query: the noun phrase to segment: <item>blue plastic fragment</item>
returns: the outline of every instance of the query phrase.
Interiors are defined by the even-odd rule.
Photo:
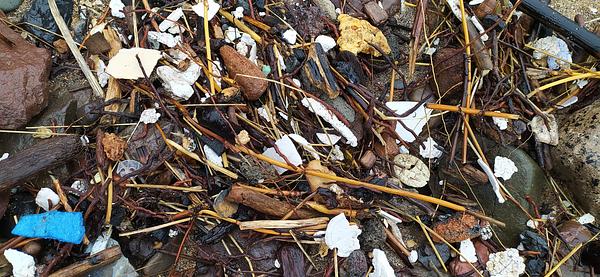
[[[82,242],[85,232],[85,228],[83,222],[83,216],[81,212],[71,212],[49,211],[49,212],[38,214],[32,214],[21,217],[11,234],[25,237],[34,238],[54,239],[63,242],[78,244]]]

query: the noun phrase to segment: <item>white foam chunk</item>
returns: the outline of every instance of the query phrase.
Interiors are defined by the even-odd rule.
[[[295,30],[291,29],[287,29],[282,35],[283,39],[288,43],[293,45],[294,43],[295,45],[297,37],[298,33]]]
[[[207,0],[208,8],[207,15],[207,19],[210,20],[217,14],[220,8],[220,4],[212,0]],[[199,16],[203,18],[204,18],[204,1],[200,0],[198,4],[192,6],[192,10]]]
[[[324,52],[327,52],[332,49],[337,45],[336,41],[332,37],[324,35],[319,35],[315,40],[315,42],[321,44],[322,49],[323,47]]]
[[[290,137],[286,135],[276,141],[275,144],[280,152],[283,154],[292,165],[297,166],[302,164],[302,159]],[[271,147],[266,149],[263,153],[263,155],[275,160],[285,163],[287,163],[285,159],[276,151],[274,147]],[[274,166],[279,175],[280,174],[284,173],[287,169],[275,166]]]
[[[149,77],[154,69],[158,61],[162,56],[161,52],[157,50],[141,48],[133,48],[127,49],[123,48],[113,57],[110,60],[105,72],[116,79],[136,79],[145,77],[140,67],[136,56],[138,56],[140,60],[145,73]]]
[[[179,36],[175,36],[171,34],[167,33],[151,31],[149,31],[148,34],[148,39],[165,45],[168,47],[174,47],[179,43],[181,42],[181,37]]]
[[[339,136],[334,134],[320,133],[316,133],[316,135],[320,142],[327,145],[334,145],[342,138]]]
[[[194,62],[191,62],[189,66],[185,71],[181,71],[177,69],[173,68],[169,66],[161,66],[157,68],[157,73],[158,77],[162,80],[166,90],[170,92],[175,96],[183,100],[187,100],[193,95],[194,91],[192,87],[201,74],[201,67]]]
[[[223,166],[222,157],[217,154],[214,150],[207,145],[204,145],[203,148],[205,154],[207,159],[213,163],[221,167]]]
[[[372,253],[373,253],[373,258],[372,263],[374,268],[373,272],[369,274],[369,277],[392,277],[396,275],[387,258],[385,252],[379,249],[374,249]]]
[[[142,112],[140,118],[140,122],[144,123],[145,124],[152,124],[157,122],[161,115],[160,113],[156,112],[156,109],[154,108],[149,108],[151,109],[147,109]]]
[[[43,188],[38,191],[38,192],[35,199],[36,204],[46,211],[49,211],[53,206],[58,204],[60,202],[60,198],[59,197],[52,189],[48,188]]]
[[[476,250],[474,245],[470,239],[469,239],[461,241],[461,242],[459,250],[461,254],[460,259],[460,261],[465,262],[473,263],[477,262]]]
[[[337,248],[337,256],[342,257],[347,257],[355,250],[360,249],[360,244],[358,238],[362,231],[355,225],[350,225],[343,212],[330,220],[325,231],[325,242],[330,249]]]
[[[172,12],[172,13],[168,15],[166,19],[162,21],[159,25],[159,29],[161,32],[165,32],[169,30],[171,27],[175,26],[177,21],[184,15],[182,8],[177,8],[177,9]]]
[[[330,111],[322,104],[318,101],[312,98],[305,97],[301,102],[304,106],[327,122],[335,129],[346,139],[346,143],[352,146],[352,147],[356,147],[358,143],[358,140],[352,131]]]
[[[423,104],[407,116],[401,118],[400,121],[408,128],[418,135],[422,132],[423,128],[427,123],[432,111],[431,109],[427,109]],[[400,115],[412,109],[419,102],[411,101],[396,101],[394,102],[387,102],[386,106],[391,109],[397,114]],[[407,142],[413,142],[416,138],[407,129],[402,126],[399,122],[396,126],[396,131],[403,140]]]
[[[477,161],[480,166],[484,171],[488,177],[488,181],[489,180],[494,192],[496,195],[499,203],[504,203],[506,200],[502,195],[500,191],[500,187],[499,182],[491,169],[482,159],[478,159],[478,161]]]
[[[8,249],[4,251],[4,255],[6,259],[11,264],[13,268],[12,272],[15,277],[35,277],[36,268],[35,267],[35,261],[33,257],[25,253],[12,249]]]
[[[424,158],[433,159],[438,158],[442,155],[442,151],[437,148],[438,145],[433,138],[429,137],[423,142],[423,144],[419,146],[420,151],[420,155]],[[424,145],[425,147],[422,146]]]
[[[125,6],[121,0],[112,0],[109,2],[109,6],[111,10],[111,15],[114,17],[121,18],[125,18],[125,14],[123,12],[123,8],[124,10]]]
[[[499,177],[497,178],[502,178],[505,180],[509,180],[515,172],[518,172],[518,169],[515,164],[511,159],[504,157],[500,156],[496,156],[495,158],[494,167],[494,176]]]
[[[577,221],[581,224],[586,224],[593,223],[595,221],[595,217],[592,215],[588,213],[586,213],[577,219]]]

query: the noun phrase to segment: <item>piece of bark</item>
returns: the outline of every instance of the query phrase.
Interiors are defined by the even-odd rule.
[[[71,265],[61,269],[49,275],[49,277],[64,277],[79,276],[83,276],[94,269],[102,267],[115,261],[121,257],[122,253],[120,247],[118,245],[108,248],[86,258]]]
[[[41,172],[54,168],[67,162],[75,158],[84,148],[79,136],[61,136],[42,141],[25,150],[10,156],[9,158],[0,162],[0,192],[10,189],[22,182],[32,177]]]
[[[226,200],[242,204],[262,213],[281,218],[285,216],[290,211],[295,208],[295,206],[286,202],[280,201],[260,193],[240,186],[234,185],[231,189],[226,198]],[[321,216],[320,214],[314,211],[304,208],[300,208],[295,211],[290,218],[293,219],[312,218]]]

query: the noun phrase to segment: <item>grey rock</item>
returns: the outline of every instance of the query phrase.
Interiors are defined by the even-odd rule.
[[[375,218],[371,218],[363,222],[362,231],[358,238],[361,246],[361,249],[369,252],[376,248],[381,249],[385,246],[386,242],[385,226],[383,224],[379,219]]]
[[[402,2],[401,0],[382,0],[381,2],[384,10],[388,13],[387,14],[391,16],[396,14],[397,13],[401,10]]]
[[[320,9],[328,18],[332,20],[336,20],[337,16],[335,9],[335,5],[329,0],[313,0],[313,2],[316,6],[320,8]]]
[[[493,162],[496,156],[502,156],[511,159],[519,170],[508,180],[500,180],[520,205],[531,214],[534,214],[524,197],[530,196],[539,206],[542,202],[542,195],[550,186],[545,176],[544,172],[539,166],[526,152],[521,149],[508,146],[502,146],[486,139],[481,139],[480,142],[487,146],[486,156],[493,167]],[[528,218],[525,214],[519,207],[509,200],[501,204],[497,200],[495,193],[493,192],[491,184],[472,186],[472,188],[487,215],[492,217],[505,223],[506,227],[497,231],[496,234],[505,245],[516,246],[518,242],[520,233],[528,228],[526,225]]]
[[[0,1],[0,10],[4,11],[5,12],[9,12],[14,10],[17,9],[22,2],[22,0],[4,0]]]
[[[352,123],[355,121],[356,117],[356,113],[352,107],[341,97],[336,97],[338,98],[330,99],[324,99],[327,103],[333,106],[337,111],[341,113],[348,122]]]
[[[559,144],[555,147],[550,148],[554,164],[553,170],[558,178],[562,179],[567,187],[572,193],[576,201],[587,211],[596,217],[600,217],[600,143],[600,125],[599,123],[600,103],[597,101],[576,112],[563,117],[559,117]]]
[[[55,33],[60,33],[55,21],[50,11],[47,0],[34,0],[31,9],[24,15],[23,20],[35,26],[41,27],[47,30],[49,30]],[[55,0],[61,15],[67,24],[70,25],[71,19],[73,12],[73,0]],[[29,31],[38,37],[48,42],[53,42],[56,38],[56,36],[50,33],[41,30],[41,29],[33,27],[28,27]]]
[[[356,277],[363,277],[367,273],[369,266],[367,259],[363,251],[359,250],[354,250],[348,257],[341,265],[340,270],[341,276]]]

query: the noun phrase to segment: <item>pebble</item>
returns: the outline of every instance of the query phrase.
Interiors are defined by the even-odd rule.
[[[30,9],[24,16],[22,20],[38,27],[27,27],[28,31],[29,31],[36,36],[48,42],[52,42],[57,38],[54,34],[41,30],[43,29],[51,31],[55,33],[60,33],[55,21],[50,11],[47,0],[34,0]],[[60,12],[68,27],[70,24],[73,12],[73,0],[57,0],[56,3]]]
[[[249,100],[256,100],[260,98],[267,88],[268,82],[264,80],[246,77],[242,77],[236,78],[237,74],[241,74],[248,75],[260,78],[265,78],[265,76],[260,68],[244,56],[238,53],[235,49],[230,46],[222,46],[219,51],[231,78],[235,79],[237,83],[241,86],[244,97]]]
[[[372,1],[365,4],[363,10],[364,8],[364,11],[375,25],[379,25],[383,23],[388,19],[388,15],[386,11],[375,1]]]
[[[3,0],[1,1],[0,2],[0,10],[2,10],[4,12],[9,12],[14,10],[19,7],[19,6],[22,2],[22,0]]]
[[[329,0],[313,0],[313,3],[318,7],[319,7],[322,12],[330,19],[335,21],[337,17],[337,15],[335,9],[335,5]]]

